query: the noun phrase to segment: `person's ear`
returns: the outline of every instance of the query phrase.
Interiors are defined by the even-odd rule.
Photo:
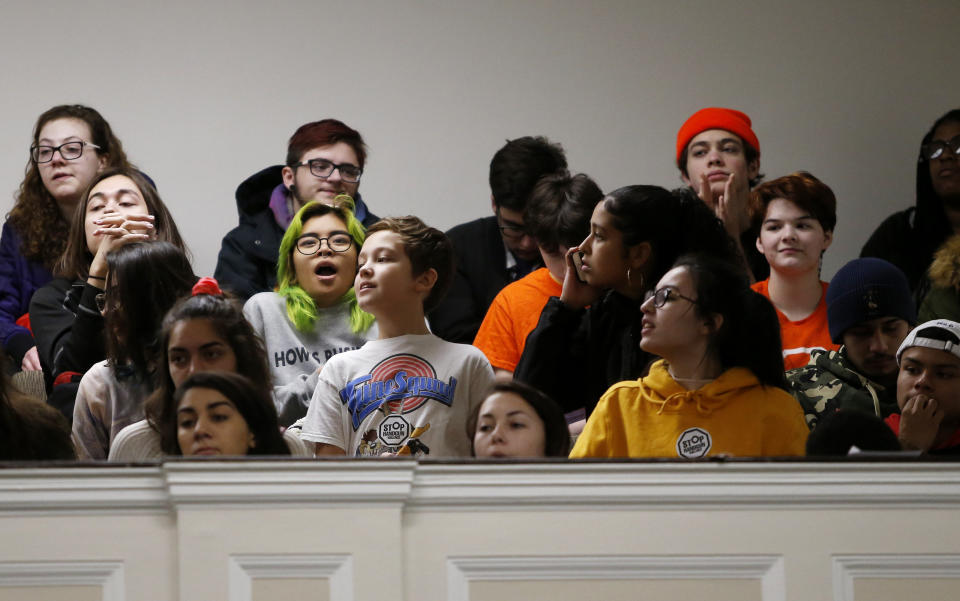
[[[491,207],[494,214],[496,214],[498,209],[498,205],[492,193],[491,194],[490,198],[491,202]]]
[[[762,256],[764,253],[764,249],[762,244],[760,235],[758,235],[755,244],[757,249],[760,253]]]
[[[714,313],[708,318],[704,320],[705,333],[710,334],[716,334],[722,326],[724,319],[722,315],[718,313]]]
[[[438,279],[438,273],[435,268],[430,268],[414,278],[415,290],[418,292],[429,294]]]
[[[833,231],[824,231],[824,244],[823,251],[826,251],[830,246],[832,242],[833,236]]]
[[[98,173],[101,172],[107,168],[109,164],[109,155],[105,154],[101,154],[98,158]]]
[[[254,435],[252,432],[248,434],[248,449],[251,449],[256,448],[256,440]]]
[[[294,172],[292,168],[288,166],[284,166],[282,169],[282,174],[283,184],[287,190],[290,190],[293,185],[294,187]]]
[[[640,269],[648,263],[652,254],[652,247],[650,243],[646,241],[630,247],[628,251],[628,261],[631,269]]]

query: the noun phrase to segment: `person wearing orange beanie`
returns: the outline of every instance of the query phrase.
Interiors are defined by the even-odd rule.
[[[676,144],[676,159],[682,180],[689,188],[689,194],[697,196],[714,211],[724,224],[725,228],[737,245],[752,278],[757,281],[765,279],[769,274],[769,267],[761,254],[755,250],[757,232],[752,223],[749,207],[750,188],[760,182],[760,146],[749,116],[740,111],[726,108],[710,107],[696,111],[679,129]]]

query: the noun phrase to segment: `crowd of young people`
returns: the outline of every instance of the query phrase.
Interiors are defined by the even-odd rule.
[[[215,278],[197,278],[175,223],[148,176],[130,163],[107,121],[92,108],[76,105],[54,107],[38,118],[23,183],[0,239],[0,342],[10,364],[0,382],[0,459],[101,459],[139,461],[182,455],[316,455],[455,457],[679,457],[845,454],[851,450],[960,452],[960,280],[960,109],[943,115],[924,137],[918,159],[916,208],[888,219],[831,282],[821,281],[821,259],[833,240],[837,200],[827,184],[802,171],[762,183],[759,140],[746,113],[714,106],[696,112],[677,131],[676,159],[683,188],[632,185],[605,193],[585,174],[570,175],[562,147],[542,137],[516,138],[497,151],[490,165],[492,216],[455,227],[447,235],[413,216],[376,218],[357,192],[368,154],[360,133],[334,118],[306,124],[293,133],[284,166],[265,168],[237,188],[240,225],[224,237]]]

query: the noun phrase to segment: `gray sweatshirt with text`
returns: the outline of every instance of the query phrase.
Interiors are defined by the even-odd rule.
[[[344,302],[320,309],[312,331],[300,332],[287,317],[285,298],[274,292],[262,292],[251,297],[244,306],[244,314],[255,330],[264,340],[274,383],[274,395],[281,426],[287,426],[305,415],[315,388],[319,371],[330,357],[338,353],[360,348],[366,341],[377,338],[377,328],[375,324],[367,331],[356,334],[351,331],[349,321],[350,308],[348,303]]]

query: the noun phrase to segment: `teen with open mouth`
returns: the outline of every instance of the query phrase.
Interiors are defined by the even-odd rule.
[[[287,426],[304,416],[317,383],[317,375],[328,359],[338,353],[358,348],[377,335],[373,316],[359,309],[353,286],[357,270],[357,255],[365,237],[363,225],[354,217],[352,197],[340,194],[331,203],[309,202],[295,215],[281,242],[277,270],[278,291],[258,293],[248,300],[244,308],[245,315],[265,342],[275,388],[274,393],[281,425]]]

